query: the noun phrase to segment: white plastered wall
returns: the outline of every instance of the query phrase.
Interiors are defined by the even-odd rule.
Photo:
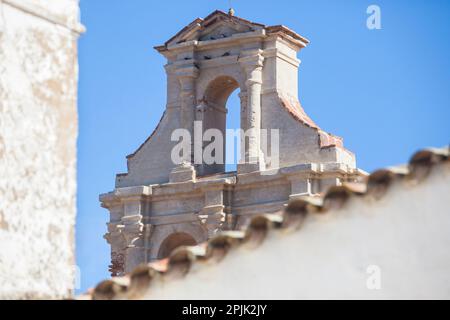
[[[75,225],[76,197],[77,82],[78,75],[77,54],[77,38],[83,28],[79,23],[79,9],[77,0],[1,0],[0,6],[0,298],[55,298],[70,297],[75,285],[74,229]]]

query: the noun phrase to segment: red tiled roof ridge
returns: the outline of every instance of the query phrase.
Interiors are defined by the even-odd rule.
[[[298,99],[292,96],[285,94],[280,93],[279,96],[281,102],[283,106],[289,113],[292,116],[301,123],[305,125],[318,131],[319,139],[319,144],[321,148],[338,147],[343,149],[343,140],[342,138],[326,132],[321,129],[306,113],[300,103]]]

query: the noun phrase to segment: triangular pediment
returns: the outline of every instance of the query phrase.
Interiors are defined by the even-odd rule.
[[[200,32],[199,32],[197,40],[203,41],[220,39],[223,38],[230,37],[235,34],[249,32],[255,29],[250,26],[236,23],[232,21],[222,21],[217,23],[216,23]]]
[[[193,40],[205,41],[210,40],[215,40],[230,37],[235,34],[253,31],[264,28],[264,25],[256,23],[219,11],[215,11],[204,19],[198,18],[191,23],[166,42],[165,45],[168,46]]]
[[[268,26],[254,22],[220,11],[215,11],[205,18],[197,18],[181,30],[174,36],[160,46],[154,48],[161,53],[168,51],[170,47],[195,40],[200,41],[213,41],[231,37],[236,34],[245,33],[254,31],[265,30],[266,35],[275,34],[283,38],[289,42],[295,47],[299,49],[305,47],[309,42],[308,40],[283,25]]]

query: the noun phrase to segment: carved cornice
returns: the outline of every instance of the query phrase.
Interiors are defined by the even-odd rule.
[[[248,32],[234,34],[230,37],[212,40],[206,40],[202,41],[196,40],[192,40],[170,45],[166,46],[160,46],[154,47],[157,51],[167,56],[169,52],[171,53],[178,52],[182,52],[196,50],[207,50],[213,48],[218,48],[239,45],[250,42],[261,41],[266,37],[266,33],[264,29],[257,30]]]
[[[121,203],[122,201],[127,200],[132,200],[141,199],[152,195],[152,186],[138,186],[136,187],[130,187],[118,188],[111,192],[99,195],[99,199],[103,206],[107,208],[111,206],[117,205]]]

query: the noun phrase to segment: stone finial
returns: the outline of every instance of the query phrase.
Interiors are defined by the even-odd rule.
[[[230,16],[234,16],[235,14],[235,10],[232,8],[230,8],[228,12],[228,13]]]

